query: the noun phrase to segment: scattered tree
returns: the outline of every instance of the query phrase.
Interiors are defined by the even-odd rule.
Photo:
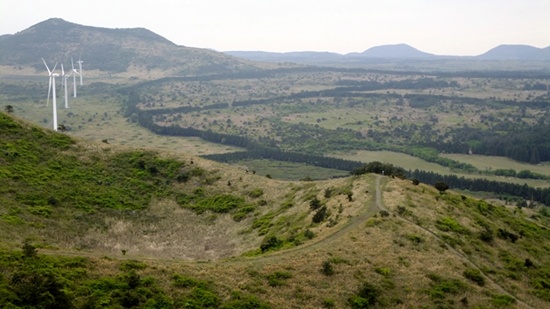
[[[315,210],[321,207],[321,201],[319,199],[315,198],[310,201],[310,208],[313,210]]]
[[[321,271],[324,275],[329,276],[333,275],[334,274],[334,270],[332,264],[329,260],[325,260],[322,264],[322,268]]]
[[[325,218],[327,211],[327,210],[326,206],[324,206],[317,210],[317,211],[314,215],[312,219],[313,224],[314,223],[318,223],[322,222]]]
[[[449,186],[444,182],[440,181],[436,181],[434,184],[434,187],[441,193],[442,193],[449,189]]]
[[[36,257],[37,253],[36,247],[31,244],[29,240],[26,240],[23,244],[22,248],[23,250],[24,256],[28,258]]]

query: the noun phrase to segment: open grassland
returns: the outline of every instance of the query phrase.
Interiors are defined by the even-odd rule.
[[[331,155],[340,158],[369,163],[367,162],[377,161],[385,163],[389,163],[403,168],[407,170],[413,170],[417,169],[421,170],[432,171],[444,175],[450,174],[450,169],[437,164],[428,162],[424,160],[403,153],[388,151],[371,151],[362,150],[358,151],[354,151],[345,153],[336,153]]]
[[[550,183],[546,180],[524,179],[491,175],[484,175],[455,172],[450,171],[450,169],[437,164],[425,161],[416,157],[401,153],[388,151],[355,151],[351,153],[336,153],[331,155],[340,158],[368,163],[369,162],[376,161],[388,163],[402,167],[407,170],[422,170],[434,172],[443,175],[455,175],[462,177],[473,179],[478,178],[484,178],[490,180],[520,184],[526,184],[530,186],[544,188],[550,186]],[[518,168],[518,170],[524,169],[534,171],[543,174],[548,171],[547,166],[543,165],[535,165],[523,164],[506,158],[496,157],[473,156],[456,154],[446,154],[442,156],[453,158],[459,161],[469,163],[479,168],[489,166],[482,163],[485,162],[494,168]],[[514,167],[506,167],[508,162]]]
[[[473,165],[481,170],[511,169],[512,169],[518,172],[522,170],[529,170],[533,172],[545,175],[550,176],[550,164],[538,164],[536,165],[523,163],[512,160],[508,158],[489,156],[476,155],[456,154],[442,154],[442,156],[448,158],[462,162],[468,163]]]
[[[57,102],[58,124],[68,126],[67,134],[75,137],[98,142],[102,141],[110,144],[153,149],[160,149],[194,155],[204,155],[208,154],[232,152],[240,150],[240,148],[226,145],[221,145],[205,141],[199,138],[162,136],[153,133],[135,123],[129,122],[123,115],[120,98],[111,96],[91,95],[79,89],[79,98],[69,97],[69,108],[65,110],[63,97],[58,97]],[[9,104],[14,107],[14,114],[46,128],[52,129],[52,105],[51,98],[48,107],[45,100],[40,99],[33,101],[24,100],[12,102],[3,97],[3,106]],[[43,88],[47,90],[47,84],[36,83],[37,90]]]
[[[303,180],[305,179],[310,180],[327,179],[337,177],[349,176],[349,173],[344,171],[339,170],[316,167],[304,164],[295,163],[270,160],[243,160],[233,164],[249,170],[250,171],[255,171],[257,175],[269,176],[276,179],[291,180]]]

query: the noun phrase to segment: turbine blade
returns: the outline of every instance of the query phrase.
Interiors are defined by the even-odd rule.
[[[71,58],[71,63],[72,69],[74,72],[74,64],[72,56]]]
[[[62,76],[66,75],[65,74],[63,64],[62,62],[61,66]]]
[[[55,71],[56,68],[58,63],[56,61],[56,63],[53,69],[52,68],[52,72]]]
[[[44,59],[42,58],[41,58],[43,62],[47,69],[49,75],[51,75],[51,72]]]

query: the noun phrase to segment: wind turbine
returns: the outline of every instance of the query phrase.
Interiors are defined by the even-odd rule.
[[[67,86],[68,82],[67,80],[70,76],[72,74],[65,74],[63,64],[61,64],[62,75],[61,75],[63,79],[62,78],[62,83],[64,87],[64,94],[65,108],[67,109],[69,108],[68,103],[68,95]]]
[[[76,76],[77,74],[80,75],[82,75],[74,68],[74,64],[72,56],[71,58],[72,71],[73,79],[73,86],[74,88],[73,93],[73,97],[76,98],[77,96]]]
[[[82,69],[82,65],[83,61],[80,59],[80,55],[79,58],[79,60],[77,62],[79,66],[80,83],[81,87],[83,84],[83,78],[82,73],[83,73]]]
[[[49,102],[50,94],[52,83],[52,72],[53,70],[54,71],[57,65],[57,62],[51,72],[45,61],[43,58],[41,58],[47,69],[49,77],[48,95],[47,100],[47,106],[49,106]]]
[[[50,70],[46,63],[44,59],[42,57],[42,60],[46,67],[48,71],[50,79],[49,87],[48,92],[48,99],[49,101],[50,90],[52,90],[52,94],[53,102],[52,100],[53,112],[53,127],[56,132],[57,130],[57,115],[56,96],[55,77],[59,76],[59,74],[53,72],[57,66],[57,62],[54,67],[50,72]]]

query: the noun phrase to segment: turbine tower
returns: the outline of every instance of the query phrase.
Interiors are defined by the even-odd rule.
[[[80,86],[84,85],[83,84],[83,78],[82,73],[83,73],[82,69],[82,65],[83,61],[80,59],[80,55],[79,57],[79,60],[77,62],[79,66],[80,83]]]
[[[68,91],[67,89],[68,81],[67,81],[71,74],[65,74],[63,64],[61,64],[62,75],[62,83],[64,87],[64,94],[65,108],[67,109],[69,108],[68,103]]]
[[[71,58],[72,71],[73,79],[73,88],[74,86],[73,93],[73,97],[76,98],[77,96],[76,76],[77,74],[80,75],[80,73],[74,68],[74,64],[72,56]]]
[[[52,90],[52,95],[53,101],[52,99],[53,113],[53,125],[54,131],[57,131],[57,115],[56,96],[55,77],[59,76],[59,74],[53,72],[57,66],[57,62],[54,67],[50,72],[50,70],[46,63],[44,59],[42,57],[42,60],[48,71],[48,72],[50,79],[48,91],[48,99],[49,101],[50,90]]]

